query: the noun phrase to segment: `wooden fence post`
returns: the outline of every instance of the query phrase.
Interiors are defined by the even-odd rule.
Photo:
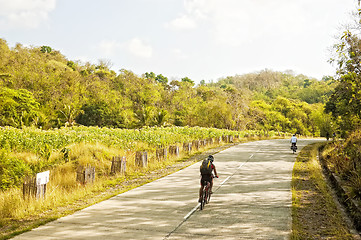
[[[93,183],[95,179],[95,167],[90,166],[86,167],[82,166],[78,166],[77,169],[77,174],[76,181],[81,183],[82,184]]]
[[[200,146],[205,146],[205,140],[200,140]]]
[[[93,183],[95,179],[95,167],[88,166],[90,167],[85,168],[85,183]]]
[[[162,149],[157,149],[156,152],[156,157],[159,162],[159,160],[163,160],[167,159],[167,149],[165,148],[160,148]]]
[[[46,184],[37,184],[36,187],[36,199],[45,198],[46,190]]]
[[[124,175],[126,172],[126,157],[115,156],[112,158],[111,173],[113,175],[117,173],[120,173]]]
[[[173,146],[169,146],[169,153],[172,155],[176,155],[178,158],[179,154],[179,147],[175,145]]]
[[[222,141],[226,143],[230,142],[229,141],[229,136],[227,135],[223,135],[222,137]]]
[[[120,173],[124,175],[126,174],[126,157],[125,156],[121,158],[121,169]]]
[[[49,173],[47,170],[46,172],[40,173],[37,174],[37,177],[30,176],[26,176],[24,179],[23,188],[23,198],[25,199],[28,197],[36,197],[36,199],[45,198],[46,194],[46,190],[47,184],[49,180]],[[43,176],[44,173],[48,173],[44,175]],[[47,178],[42,178],[45,176]]]
[[[135,162],[136,166],[143,167],[147,167],[148,160],[147,153],[148,152],[144,152],[138,151],[137,153],[136,151]]]
[[[27,176],[24,178],[23,189],[23,198],[26,199],[28,197],[32,196],[36,196],[37,189],[36,188],[36,179],[35,177]]]
[[[183,152],[188,153],[186,154],[190,154],[192,150],[192,144],[190,143],[183,143]]]
[[[198,140],[194,140],[193,142],[192,140],[192,148],[196,151],[198,151],[200,146],[200,142]]]

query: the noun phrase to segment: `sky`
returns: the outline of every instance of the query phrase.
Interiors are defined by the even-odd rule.
[[[336,69],[328,61],[332,56],[332,48],[343,29],[343,25],[352,20],[351,13],[357,6],[357,0],[100,0],[0,0],[0,38],[5,39],[10,47],[14,47],[17,43],[31,47],[48,46],[59,51],[69,60],[97,64],[101,60],[110,63],[112,69],[117,72],[122,69],[130,70],[139,76],[146,72],[153,72],[174,79],[188,77],[197,83],[204,79],[207,83],[224,77],[245,74],[263,70],[284,71],[292,70],[296,74],[301,74],[320,79],[325,75],[335,76]]]

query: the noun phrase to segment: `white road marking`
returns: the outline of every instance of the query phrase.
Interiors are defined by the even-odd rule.
[[[238,168],[238,169],[242,168],[245,164],[247,162],[242,162],[244,163],[241,163],[239,167]]]
[[[184,218],[184,220],[187,220],[197,209],[200,205],[200,203],[198,203],[197,206],[192,209]]]
[[[221,183],[219,184],[222,185],[227,181],[228,181],[231,176],[229,176]]]

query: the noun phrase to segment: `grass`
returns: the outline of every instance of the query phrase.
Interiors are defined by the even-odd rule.
[[[292,189],[292,231],[291,240],[305,239],[340,239],[345,240],[350,239],[354,239],[337,205],[330,189],[322,173],[322,169],[317,158],[319,144],[312,144],[303,149],[298,156],[293,170]]]

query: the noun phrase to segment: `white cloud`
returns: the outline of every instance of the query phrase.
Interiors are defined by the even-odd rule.
[[[196,27],[202,22],[206,22],[208,27],[208,32],[211,33],[210,39],[213,39],[216,43],[232,46],[239,46],[245,43],[253,42],[256,40],[261,40],[266,36],[276,37],[283,34],[290,36],[298,35],[302,32],[307,32],[308,28],[315,27],[315,19],[308,16],[313,10],[312,6],[327,4],[327,0],[324,0],[318,3],[313,0],[294,1],[284,0],[241,0],[184,0],[184,12],[182,16],[175,19],[168,24],[175,29],[191,29]]]
[[[168,23],[165,24],[166,27],[171,29],[180,30],[191,30],[197,28],[197,22],[201,20],[205,20],[207,18],[209,6],[212,5],[213,0],[209,0],[209,2],[205,0],[184,0],[184,7],[186,12],[185,14],[181,14],[181,16],[176,18]]]
[[[188,57],[181,49],[175,48],[176,49],[172,49],[172,51],[171,51],[174,57],[176,57],[178,59],[187,59]]]
[[[192,16],[184,15],[182,16],[177,18],[170,22],[171,23],[166,24],[166,27],[169,28],[179,30],[185,30],[194,29],[196,28],[196,24],[194,20],[190,17]]]
[[[94,46],[91,48],[96,51],[98,55],[106,58],[115,57],[118,55],[124,55],[125,53],[138,58],[151,58],[153,54],[153,48],[147,43],[143,40],[139,38],[135,37],[135,38],[122,42],[115,40],[104,39]]]
[[[15,27],[30,28],[34,28],[38,27],[40,23],[47,20],[49,12],[55,9],[56,0],[0,0],[0,27]]]
[[[106,57],[108,57],[116,55],[117,51],[119,51],[120,50],[122,45],[116,41],[114,40],[102,40],[97,47],[97,48],[101,53],[103,55]]]
[[[127,48],[129,52],[133,55],[137,57],[146,58],[151,58],[153,53],[153,48],[148,44],[142,40],[138,38],[132,38],[127,44]]]

